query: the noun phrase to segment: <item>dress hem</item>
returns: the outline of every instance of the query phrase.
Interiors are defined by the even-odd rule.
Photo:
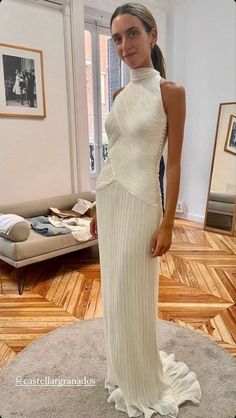
[[[137,402],[137,406],[133,402],[129,402],[125,400],[121,389],[117,386],[111,384],[105,379],[105,389],[108,389],[109,395],[107,399],[108,404],[109,403],[115,402],[115,409],[128,414],[129,417],[138,417],[144,414],[144,418],[151,418],[153,414],[158,414],[172,418],[176,418],[178,415],[180,405],[187,401],[190,401],[197,405],[200,403],[201,395],[201,388],[195,372],[191,371],[187,365],[183,362],[175,360],[175,354],[168,354],[163,351],[160,351],[160,355],[163,365],[163,370],[168,386],[167,390],[162,393],[159,400],[153,403],[147,402],[146,406],[143,402]]]

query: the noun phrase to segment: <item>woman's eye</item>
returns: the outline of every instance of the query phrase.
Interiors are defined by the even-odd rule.
[[[118,38],[113,38],[115,44],[117,44],[121,42],[121,38],[116,37]],[[129,36],[132,37],[136,35],[137,33],[137,31],[131,31],[130,33],[129,31]]]

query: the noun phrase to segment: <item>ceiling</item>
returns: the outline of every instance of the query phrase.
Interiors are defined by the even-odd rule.
[[[148,3],[150,3],[153,5],[159,6],[162,7],[169,7],[174,6],[174,5],[183,1],[185,0],[148,0]],[[59,5],[63,5],[68,0],[43,0],[44,2],[57,4]],[[85,0],[85,4],[87,3],[86,0]],[[37,2],[37,0],[33,0],[36,2]],[[93,3],[94,5],[94,2]]]
[[[67,0],[30,0],[36,3],[49,3],[57,5],[62,5],[67,2],[65,1]],[[25,0],[27,1],[29,0]]]
[[[52,3],[62,5],[67,1],[65,0],[43,0],[50,3]]]

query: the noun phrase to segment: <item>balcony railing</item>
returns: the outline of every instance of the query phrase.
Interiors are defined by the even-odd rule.
[[[94,172],[95,170],[95,144],[91,144],[90,142],[89,146],[89,150],[90,164],[90,172]],[[103,144],[98,146],[102,147],[103,161],[105,162],[108,156],[108,152],[109,144]]]

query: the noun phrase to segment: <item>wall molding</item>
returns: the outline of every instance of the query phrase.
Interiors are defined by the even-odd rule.
[[[69,150],[70,148],[71,181],[71,185],[72,193],[76,193],[79,189],[78,180],[78,146],[76,138],[76,130],[75,113],[74,88],[74,83],[73,81],[74,77],[73,73],[72,56],[71,28],[71,16],[70,9],[69,5],[66,5],[63,10],[64,24],[64,32],[65,54],[65,62],[66,76],[67,92],[68,114],[69,139],[70,143]]]
[[[70,58],[68,57],[71,63],[70,71],[73,82],[68,84],[70,91],[70,102],[71,134],[73,169],[74,176],[77,176],[77,182],[74,177],[74,186],[78,188],[78,191],[86,191],[91,189],[90,182],[90,169],[88,141],[89,136],[88,127],[87,100],[87,93],[85,80],[86,80],[85,54],[84,31],[84,0],[71,0],[66,3],[70,8],[71,38]]]

